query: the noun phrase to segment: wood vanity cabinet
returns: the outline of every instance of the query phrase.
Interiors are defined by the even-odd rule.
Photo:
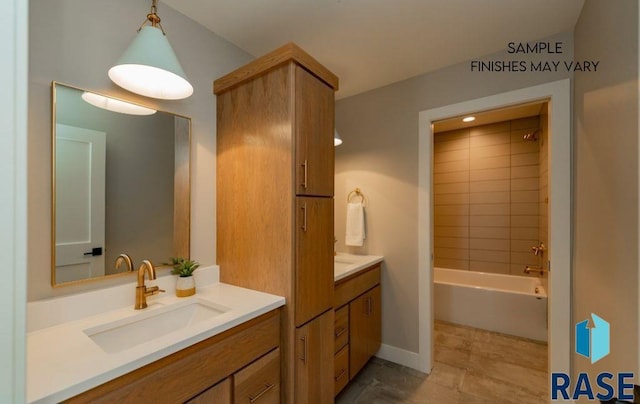
[[[281,323],[281,395],[283,403],[326,403],[324,386],[333,387],[331,372],[333,345],[331,336],[333,320],[334,156],[334,93],[338,87],[337,77],[296,45],[288,44],[214,81],[217,104],[217,256],[222,282],[284,296],[286,300]],[[306,344],[305,351],[301,351],[303,338]]]
[[[334,89],[315,77],[312,73],[302,68],[296,68],[295,73],[295,139],[296,195],[324,196],[329,197],[334,197],[334,165],[335,147],[333,142],[334,130],[334,120],[326,118],[334,116]],[[325,141],[329,132],[331,138],[330,142]]]
[[[380,348],[381,340],[381,290],[379,285],[349,303],[350,331],[350,343],[349,358],[350,374],[354,375],[358,373],[367,362]]]
[[[334,308],[336,306],[334,328],[334,386],[336,395],[344,388],[349,380],[353,379],[372,356],[379,350],[381,343],[381,301],[380,270],[381,266],[379,263],[335,283]]]
[[[295,403],[327,403],[332,402],[334,395],[333,383],[331,383],[333,370],[333,345],[326,341],[331,341],[333,330],[333,316],[330,310],[318,318],[295,330],[297,358],[295,377]]]
[[[280,403],[280,386],[279,382],[280,366],[280,360],[279,349],[275,349],[266,355],[252,363],[243,369],[188,401],[187,404],[241,404],[245,403],[268,404],[275,404]]]
[[[187,402],[187,404],[232,404],[233,377],[229,377],[211,387]]]
[[[187,403],[194,404],[207,403],[226,404],[252,401],[257,404],[280,402],[280,351],[278,347],[280,339],[280,309],[277,309],[145,366],[67,400],[68,403]]]
[[[331,308],[333,303],[333,276],[327,276],[327,268],[333,268],[333,250],[334,246],[333,235],[334,198],[302,197],[296,197],[296,207],[298,212],[295,243],[296,249],[296,264],[294,269],[295,279],[295,325],[300,326]]]
[[[254,403],[267,404],[280,402],[280,354],[279,349],[276,349],[235,374],[233,378],[233,401],[235,404],[246,403]]]

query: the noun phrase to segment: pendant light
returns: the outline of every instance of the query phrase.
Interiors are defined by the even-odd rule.
[[[337,130],[334,129],[334,146],[338,146],[341,145],[343,141],[342,140],[340,136],[337,131]]]
[[[193,87],[188,81],[184,72],[172,48],[160,23],[160,19],[157,13],[157,0],[152,0],[151,10],[146,19],[138,30],[136,37],[122,55],[116,65],[109,69],[108,74],[111,80],[122,88],[144,96],[160,99],[176,100],[189,97],[193,92]],[[146,25],[149,21],[152,25]]]

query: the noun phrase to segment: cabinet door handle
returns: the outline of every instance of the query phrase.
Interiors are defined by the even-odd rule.
[[[302,357],[300,358],[303,362],[305,364],[307,363],[308,347],[307,341],[307,337],[305,336],[300,337],[301,342],[302,340],[303,346]]]
[[[301,208],[301,209],[303,212],[303,223],[301,227],[301,228],[306,234],[307,230],[307,206],[305,202],[304,204]]]
[[[346,328],[341,326],[335,330],[335,337],[339,337],[340,336],[346,332]]]
[[[370,316],[372,313],[372,300],[371,296],[368,296],[367,299],[367,316]]]
[[[253,403],[259,399],[274,387],[274,384],[265,384],[264,388],[258,393],[255,396],[249,395],[249,403]]]
[[[301,184],[304,189],[307,189],[308,177],[308,161],[306,158],[303,163],[301,165],[303,168],[303,179],[302,184]]]
[[[345,375],[346,371],[343,367],[340,371],[340,373],[336,376],[335,377],[335,381],[337,381]]]

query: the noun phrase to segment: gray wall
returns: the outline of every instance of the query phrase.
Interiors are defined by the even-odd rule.
[[[587,319],[592,311],[611,323],[611,354],[592,366],[587,358],[574,356],[574,371],[588,372],[592,375],[605,370],[613,373],[624,371],[636,372],[638,367],[638,140],[638,2],[634,0],[618,0],[613,8],[610,3],[593,0],[587,0],[574,32],[576,59],[601,59],[601,69],[596,73],[576,73],[574,83],[574,186],[573,316],[575,321]]]
[[[31,0],[29,30],[29,115],[28,161],[29,165],[28,246],[29,250],[28,299],[33,300],[86,289],[104,287],[104,282],[54,288],[50,286],[50,263],[51,240],[50,234],[51,168],[51,81],[54,80],[130,100],[192,118],[192,205],[191,256],[205,265],[214,264],[216,255],[215,188],[215,137],[216,109],[212,86],[213,80],[254,58],[188,18],[161,3],[158,10],[168,37],[194,88],[194,94],[186,100],[161,102],[135,95],[119,88],[108,79],[107,71],[117,60],[134,37],[137,29],[149,11],[150,2],[145,0]],[[140,234],[151,238],[153,234]]]
[[[384,255],[383,275],[383,343],[412,352],[418,352],[418,226],[417,222],[418,202],[418,115],[420,111],[571,77],[567,72],[470,72],[469,62],[465,62],[339,101],[336,106],[336,127],[345,142],[336,149],[336,184],[335,231],[338,239],[337,250]],[[356,187],[360,187],[367,198],[367,239],[363,248],[344,248],[346,195]],[[572,33],[564,33],[546,40],[563,42],[566,53],[562,55],[565,60],[572,60],[573,38]],[[504,59],[516,59],[505,52],[488,56],[485,60]],[[540,55],[532,55],[531,60],[541,60]],[[526,56],[518,55],[517,59],[529,60]]]

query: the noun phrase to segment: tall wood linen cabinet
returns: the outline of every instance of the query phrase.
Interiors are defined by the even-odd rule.
[[[334,183],[334,93],[338,87],[338,78],[295,44],[288,44],[213,82],[217,99],[217,260],[220,267],[220,278],[223,282],[284,296],[286,300],[281,323],[281,390],[283,403],[333,403],[333,343],[334,313],[333,309]]]

